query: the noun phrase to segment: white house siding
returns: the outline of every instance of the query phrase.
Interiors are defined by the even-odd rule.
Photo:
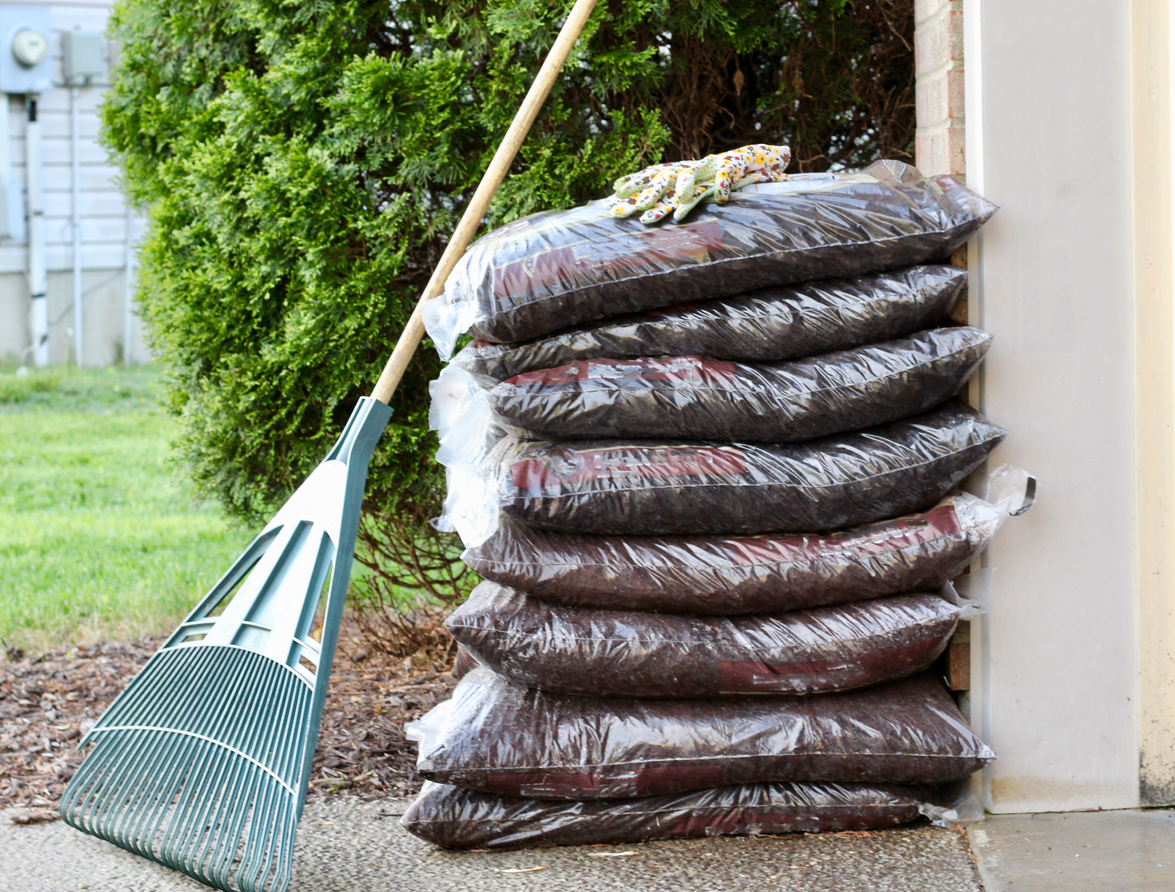
[[[104,365],[125,353],[128,248],[141,238],[143,223],[138,213],[129,213],[105,150],[98,142],[99,122],[98,107],[108,79],[104,77],[87,86],[74,88],[79,110],[81,249],[83,305],[83,358],[86,365]],[[111,4],[108,0],[39,3],[35,0],[18,5],[48,7],[51,17],[54,88],[38,97],[38,115],[42,128],[46,247],[50,333],[50,363],[60,363],[73,358],[73,187],[70,89],[64,85],[62,34],[69,30],[105,32]],[[28,361],[28,247],[26,241],[0,241],[0,359]],[[23,97],[5,97],[12,172],[23,185],[26,174],[26,111]],[[136,361],[148,358],[137,317],[131,319],[130,357]],[[113,47],[106,43],[108,65]]]

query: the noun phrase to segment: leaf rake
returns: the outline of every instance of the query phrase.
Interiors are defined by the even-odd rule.
[[[95,745],[63,793],[60,810],[65,822],[221,889],[286,889],[292,863],[294,832],[301,813],[346,592],[368,461],[392,411],[385,403],[363,397],[335,447],[142,670],[81,742]],[[315,621],[324,591],[326,600],[320,627]]]
[[[441,293],[450,271],[467,247],[597,0],[577,0],[475,193],[371,395],[360,400],[334,448],[127,687],[80,743],[93,747],[61,796],[60,813],[65,823],[223,890],[285,892],[291,880],[295,831],[302,811],[350,572],[368,462],[393,411],[387,406],[423,334],[421,304]],[[316,620],[323,599],[321,626]]]

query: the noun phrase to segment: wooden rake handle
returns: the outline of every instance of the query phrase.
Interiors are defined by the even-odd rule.
[[[448,275],[467,248],[551,88],[598,0],[577,0],[496,152],[382,372],[372,393],[374,399],[388,405],[423,335],[422,308],[424,302],[442,294]]]

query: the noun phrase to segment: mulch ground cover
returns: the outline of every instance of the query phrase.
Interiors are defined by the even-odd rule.
[[[0,809],[18,808],[11,819],[23,822],[54,820],[58,798],[82,760],[76,744],[164,640],[145,639],[132,643],[110,643],[37,656],[10,650],[0,660]],[[341,641],[333,668],[308,796],[348,794],[368,798],[413,796],[422,784],[415,772],[416,745],[405,738],[402,726],[450,695],[454,682],[442,657],[393,660],[368,652],[360,638]]]

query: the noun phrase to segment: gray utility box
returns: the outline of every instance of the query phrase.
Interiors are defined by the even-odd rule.
[[[52,55],[50,51],[50,11],[48,7],[12,7],[0,5],[0,92],[20,95],[45,92],[52,88]]]
[[[64,74],[66,83],[72,86],[80,86],[101,78],[106,72],[106,61],[102,35],[97,32],[75,30],[64,32],[62,36]]]

